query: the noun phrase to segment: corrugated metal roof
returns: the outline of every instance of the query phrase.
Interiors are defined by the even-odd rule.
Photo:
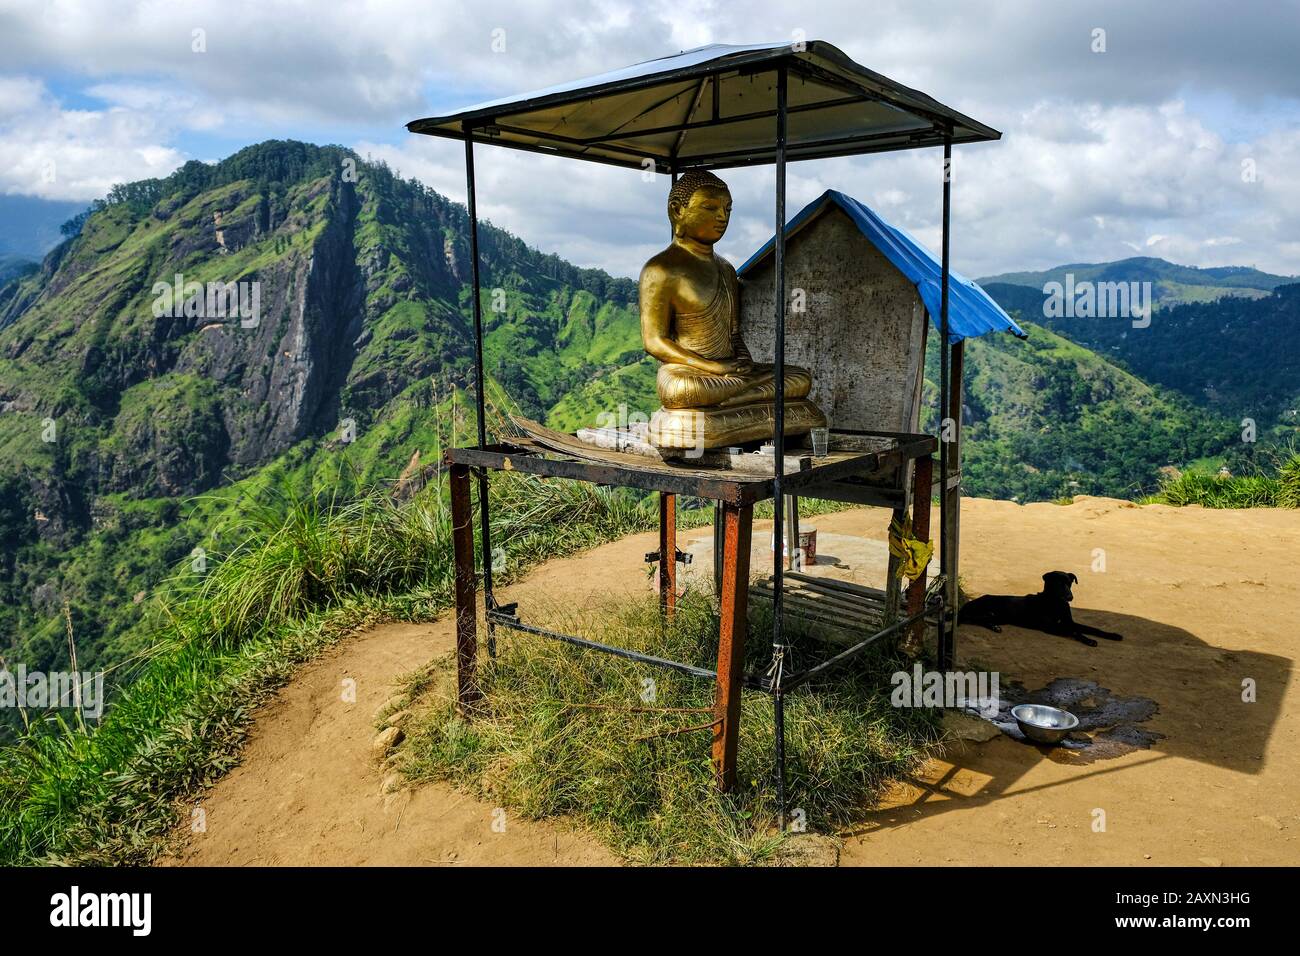
[[[940,260],[904,230],[887,222],[863,203],[841,192],[829,190],[798,213],[787,225],[786,234],[787,243],[802,228],[829,209],[837,207],[846,213],[865,237],[883,253],[889,261],[915,285],[936,329],[940,327],[942,265]],[[995,331],[1009,331],[1022,338],[1027,336],[1010,316],[976,283],[950,270],[949,301],[949,341],[953,343]],[[773,253],[774,236],[737,270],[742,275]]]
[[[1001,134],[916,91],[861,66],[828,42],[811,41],[802,44],[712,45],[637,64],[616,71],[407,123],[409,131],[464,140],[464,124],[470,124],[474,141],[623,166],[668,172],[675,168],[721,168],[774,162],[777,68],[788,68],[788,160],[796,160],[942,145],[946,136],[956,143],[999,139]]]

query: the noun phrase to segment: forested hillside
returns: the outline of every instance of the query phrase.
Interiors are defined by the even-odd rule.
[[[1249,297],[1228,295],[1213,301],[1176,304],[1156,309],[1148,326],[1139,329],[1123,318],[1045,317],[1042,313],[1043,293],[1030,287],[992,283],[986,287],[999,303],[1113,360],[1145,380],[1178,392],[1193,402],[1230,418],[1256,420],[1260,434],[1280,439],[1294,433],[1300,401],[1300,284],[1280,285],[1267,294]]]
[[[282,493],[393,480],[417,450],[427,466],[454,428],[463,437],[471,426],[454,396],[472,368],[466,217],[463,207],[339,148],[270,141],[214,165],[190,163],[169,178],[122,186],[69,226],[72,235],[32,274],[8,282],[0,295],[0,646],[9,661],[66,666],[71,629],[83,668],[129,659],[149,645],[149,594],[169,572],[231,547],[240,534],[237,515]],[[507,233],[485,225],[481,231],[489,366],[524,409],[540,416],[575,384],[616,366],[635,351],[634,284],[537,252]],[[258,321],[205,314],[207,304],[187,300],[157,316],[160,287],[173,285],[178,275],[186,282],[258,283]]]

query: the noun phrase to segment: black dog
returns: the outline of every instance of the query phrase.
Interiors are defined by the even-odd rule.
[[[1072,600],[1072,583],[1079,581],[1072,572],[1052,571],[1043,575],[1044,587],[1042,592],[1021,597],[997,595],[986,595],[970,601],[961,608],[958,623],[982,626],[999,633],[1005,624],[1073,638],[1089,646],[1097,646],[1097,642],[1086,635],[1092,635],[1111,640],[1123,640],[1122,635],[1077,623],[1073,619],[1068,605]]]

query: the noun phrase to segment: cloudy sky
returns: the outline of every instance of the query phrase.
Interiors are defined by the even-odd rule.
[[[214,160],[264,138],[291,138],[348,145],[463,201],[462,148],[456,143],[406,134],[404,122],[710,43],[782,42],[798,36],[831,41],[857,61],[1003,131],[1002,141],[957,148],[954,169],[954,265],[969,276],[1149,254],[1196,266],[1247,265],[1286,275],[1300,273],[1300,0],[1072,0],[773,2],[679,0],[658,4],[612,0],[448,3],[441,0],[163,0],[104,2],[64,0],[0,0],[0,193],[79,200],[101,197],[114,182],[164,175],[188,159]],[[638,173],[481,147],[478,154],[480,212],[539,248],[629,276],[664,242],[666,177],[646,183]],[[849,192],[933,246],[937,244],[941,170],[937,150],[791,164],[788,201],[795,210],[830,186]],[[722,251],[739,261],[770,235],[771,168],[726,172],[737,204]]]

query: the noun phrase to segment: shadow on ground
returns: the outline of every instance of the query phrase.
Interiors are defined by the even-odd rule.
[[[883,829],[935,815],[990,804],[1014,788],[1017,796],[1071,783],[1088,776],[1119,774],[1139,764],[1117,759],[1138,751],[1149,751],[1140,764],[1176,757],[1242,774],[1257,775],[1264,769],[1264,755],[1280,716],[1283,695],[1291,676],[1292,661],[1284,656],[1215,647],[1183,629],[1131,615],[1079,609],[1078,620],[1124,633],[1125,642],[1090,648],[1067,639],[1007,626],[1001,635],[966,626],[958,629],[959,669],[999,671],[1003,698],[999,733],[987,743],[955,740],[943,756],[940,776],[910,778],[912,798],[871,813],[852,833]],[[1062,747],[1029,743],[1017,732],[1005,733],[1011,705],[1021,702],[1053,703],[1079,715],[1082,725]],[[1016,787],[1017,782],[1044,760],[1079,771],[1032,787]],[[981,733],[969,734],[975,717],[964,717],[965,735],[978,741]],[[1254,703],[1243,699],[1249,685],[1254,687]]]

